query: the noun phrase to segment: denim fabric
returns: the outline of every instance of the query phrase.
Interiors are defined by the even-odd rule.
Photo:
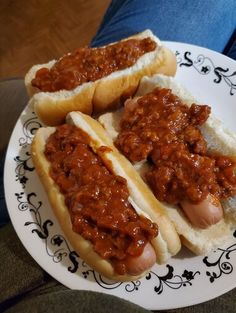
[[[229,49],[226,54],[228,56],[235,60],[236,60],[236,38],[231,45],[230,45]],[[234,36],[236,37],[236,35]]]
[[[90,46],[100,46],[120,39],[149,28],[162,40],[176,41],[199,45],[222,53],[227,45],[234,32],[236,25],[236,0],[139,0],[113,0],[105,15],[101,25],[96,35],[92,41]],[[236,60],[236,55],[232,53],[231,47],[227,48],[231,50],[231,54]]]

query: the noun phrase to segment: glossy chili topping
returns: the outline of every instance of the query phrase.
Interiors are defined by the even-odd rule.
[[[70,125],[62,125],[57,128],[55,132],[49,138],[46,145],[45,152],[46,157],[50,163],[50,175],[59,187],[61,192],[65,198],[65,203],[69,211],[72,223],[73,231],[81,235],[92,243],[96,252],[104,259],[109,259],[113,264],[116,272],[120,274],[126,274],[125,260],[128,256],[139,256],[142,252],[147,242],[157,236],[157,225],[153,223],[145,217],[139,216],[128,201],[129,193],[126,180],[119,176],[112,174],[104,165],[100,157],[92,151],[89,145],[90,139],[86,133],[74,126]],[[103,153],[105,148],[101,147]]]
[[[149,38],[142,39],[132,39],[120,42],[100,48],[90,48],[86,47],[78,49],[72,53],[66,55],[55,63],[51,69],[42,68],[37,71],[35,77],[31,82],[32,86],[36,87],[45,92],[52,92],[65,89],[66,90],[71,90],[80,85],[86,82],[93,82],[116,71],[125,69],[135,64],[140,57],[146,53],[155,50],[156,46],[155,42]]]
[[[174,204],[180,203],[183,199],[194,203],[198,203],[207,197],[209,192],[220,199],[229,197],[236,193],[236,177],[234,173],[236,163],[229,157],[210,154],[207,151],[207,144],[200,131],[199,128],[207,119],[211,111],[210,106],[193,104],[189,108],[176,96],[172,94],[171,90],[156,88],[154,91],[127,105],[121,123],[121,130],[116,141],[118,147],[132,162],[136,162],[147,159],[151,162],[151,169],[146,172],[146,178],[154,193],[159,200]]]

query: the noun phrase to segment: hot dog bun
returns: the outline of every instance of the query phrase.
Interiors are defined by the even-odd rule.
[[[236,223],[236,196],[220,202],[224,211],[224,218],[222,219],[216,224],[204,229],[199,228],[192,225],[183,213],[182,209],[178,206],[164,204],[166,211],[171,219],[174,223],[184,245],[185,245],[196,254],[206,254],[215,248],[225,243],[232,235],[232,227],[235,227]],[[200,128],[203,135],[207,142],[208,150],[218,154],[222,154],[230,157],[235,160],[236,158],[236,135],[234,134],[224,127],[222,123],[212,114],[211,114],[207,121]],[[196,99],[185,89],[172,78],[161,75],[156,75],[150,78],[144,77],[141,81],[136,94],[137,97],[141,96],[151,91],[158,86],[161,87],[171,89],[173,93],[179,97],[187,106],[191,106],[192,103],[198,103]],[[109,134],[112,139],[115,140],[119,131],[119,121],[122,115],[122,110],[104,114],[100,116],[99,120]],[[139,172],[144,171],[144,166],[148,167],[149,166],[147,162],[144,163],[134,165]]]
[[[159,232],[157,236],[152,240],[152,244],[157,256],[157,262],[162,263],[166,262],[169,257],[176,254],[180,249],[181,244],[177,233],[172,223],[169,219],[165,211],[142,180],[129,161],[121,155],[113,145],[103,128],[98,122],[87,115],[79,112],[71,112],[67,117],[67,123],[75,125],[88,134],[91,139],[90,145],[93,151],[98,153],[104,163],[111,172],[123,177],[127,180],[128,189],[133,203],[135,203],[135,210],[140,210],[139,214],[147,214],[153,222],[157,223]],[[49,136],[55,131],[55,127],[47,127],[38,129],[32,143],[32,156],[35,167],[48,195],[51,205],[64,233],[74,248],[83,259],[93,268],[100,273],[109,278],[115,280],[124,281],[135,280],[146,273],[137,276],[129,275],[119,275],[115,273],[111,263],[101,258],[93,249],[92,244],[77,233],[73,232],[70,216],[67,208],[64,202],[64,197],[60,192],[58,187],[49,174],[50,163],[46,158],[44,152],[46,142]],[[110,148],[97,150],[105,146]]]
[[[37,115],[44,124],[51,126],[62,124],[68,112],[75,111],[80,111],[87,114],[98,113],[117,106],[120,102],[121,98],[132,95],[136,90],[141,77],[145,76],[150,76],[157,73],[161,73],[167,75],[175,75],[176,69],[176,59],[174,55],[170,50],[163,46],[159,39],[153,35],[149,29],[139,34],[125,39],[136,38],[141,39],[149,37],[157,43],[157,48],[153,51],[147,53],[140,57],[134,65],[126,69],[117,71],[105,77],[94,82],[88,82],[81,85],[72,90],[62,90],[54,92],[41,92],[38,88],[32,87],[31,82],[39,68],[50,68],[55,64],[56,60],[52,60],[46,64],[36,65],[31,68],[25,77],[25,83],[29,96],[32,97],[31,102]]]

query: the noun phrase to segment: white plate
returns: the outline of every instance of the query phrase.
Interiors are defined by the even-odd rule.
[[[155,265],[149,275],[140,280],[127,283],[112,282],[102,277],[91,269],[76,255],[63,234],[53,214],[41,184],[32,165],[30,154],[30,145],[35,130],[40,127],[40,123],[28,106],[21,115],[14,129],[9,145],[6,158],[4,180],[7,205],[12,222],[19,237],[28,251],[41,267],[56,279],[66,286],[73,289],[86,289],[111,294],[133,302],[148,309],[169,309],[192,305],[212,299],[236,287],[236,272],[234,268],[236,264],[236,231],[232,236],[232,242],[205,257],[196,257],[187,251],[183,249],[179,255],[169,260],[168,264],[161,266]],[[177,79],[187,87],[200,101],[211,105],[216,116],[220,117],[230,129],[236,131],[235,117],[236,113],[236,62],[222,55],[200,47],[180,43],[168,42],[166,44],[176,53],[178,64]]]

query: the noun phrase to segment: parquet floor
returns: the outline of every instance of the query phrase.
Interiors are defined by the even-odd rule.
[[[44,63],[52,59],[57,58],[66,53],[73,50],[77,47],[87,45],[95,33],[102,19],[104,13],[111,0],[0,0],[0,79],[11,77],[23,77],[27,71],[32,65],[37,64]]]

